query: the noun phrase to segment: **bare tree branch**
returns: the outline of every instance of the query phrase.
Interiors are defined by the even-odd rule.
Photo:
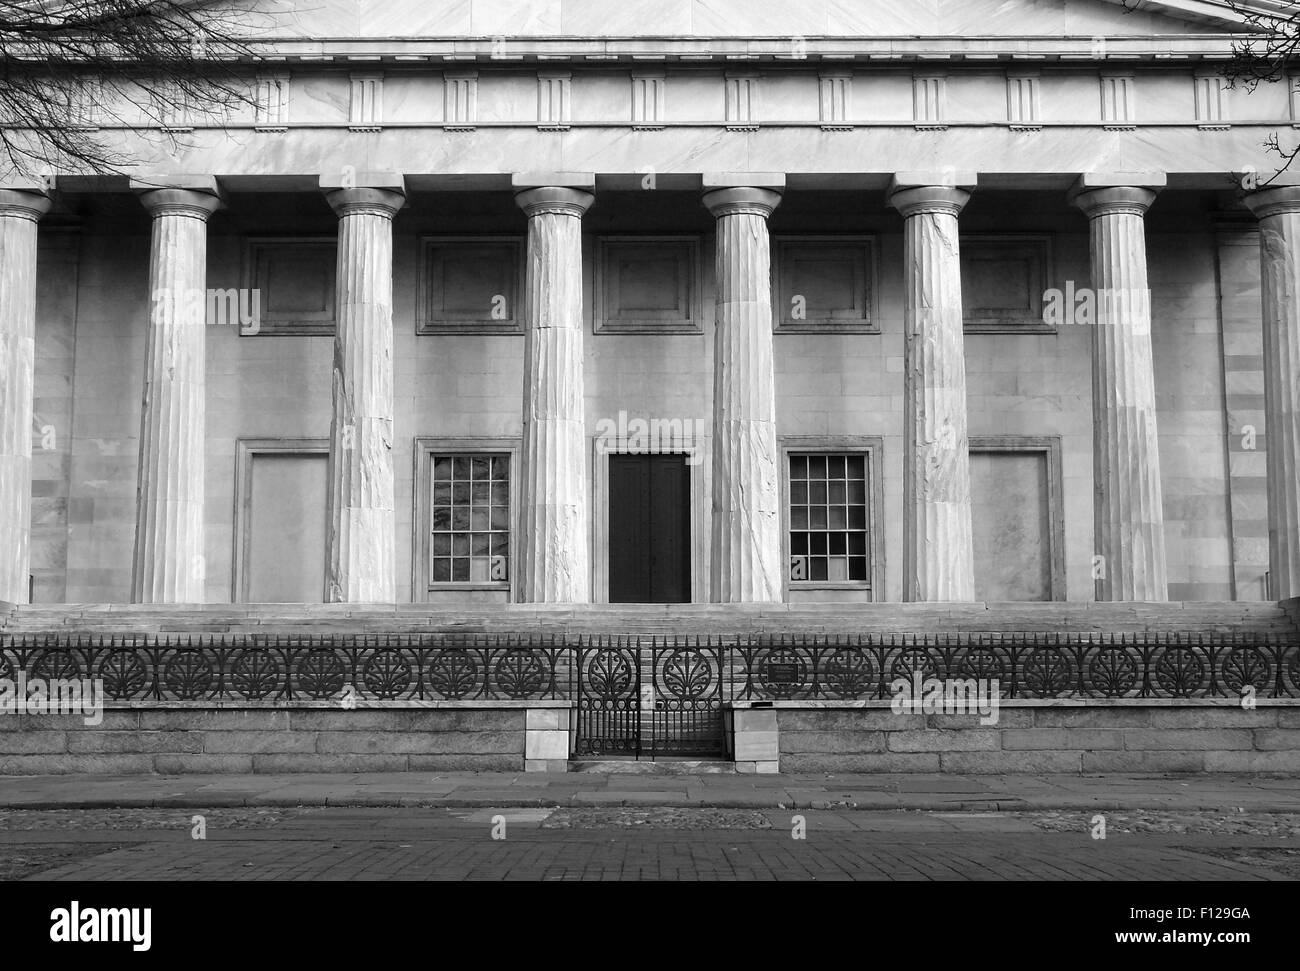
[[[1275,3],[1269,7],[1229,0],[1228,7],[1240,17],[1250,33],[1232,42],[1232,58],[1224,65],[1223,74],[1229,87],[1241,86],[1252,92],[1262,83],[1288,83],[1290,66],[1297,62],[1300,49],[1300,3]],[[1276,171],[1267,179],[1259,180],[1257,187],[1266,186],[1289,168],[1300,153],[1300,141],[1288,148],[1283,146],[1277,131],[1271,133],[1262,145],[1268,154],[1276,156],[1279,161]]]
[[[12,173],[31,177],[56,172],[118,173],[129,167],[134,159],[106,141],[100,127],[119,128],[147,139],[166,138],[175,145],[179,135],[196,123],[220,123],[235,110],[254,101],[250,81],[241,63],[252,59],[244,17],[238,7],[212,5],[188,0],[0,0],[0,166],[6,161]]]

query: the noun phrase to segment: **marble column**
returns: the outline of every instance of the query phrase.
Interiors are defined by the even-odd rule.
[[[326,598],[328,602],[393,603],[396,599],[396,523],[393,445],[394,429],[392,220],[405,203],[405,185],[400,175],[350,180],[348,186],[322,178],[321,187],[338,218],[336,292],[336,330],[334,342],[327,527]]]
[[[1268,512],[1270,597],[1281,599],[1300,596],[1300,185],[1284,184],[1249,194],[1244,201],[1260,220],[1261,285],[1263,309],[1263,344]]]
[[[1098,601],[1166,601],[1168,589],[1151,331],[1151,317],[1143,218],[1164,178],[1155,175],[1136,179],[1090,174],[1082,177],[1071,194],[1072,202],[1089,217],[1092,285],[1096,311],[1093,323],[1093,382],[1095,537],[1094,576]]]
[[[711,598],[713,602],[781,602],[783,585],[778,448],[776,430],[772,307],[768,218],[780,203],[784,177],[766,177],[761,185],[729,184],[728,178],[706,179],[703,203],[716,219],[716,286],[712,474],[712,553]]]
[[[521,516],[517,596],[522,603],[585,603],[590,601],[589,538],[589,510],[586,470],[582,293],[582,217],[593,202],[592,184],[522,186],[516,179],[516,201],[528,218],[524,317],[526,327],[523,402],[523,458],[519,485]]]
[[[904,217],[904,423],[905,562],[904,599],[912,601],[970,601],[974,599],[973,541],[958,219],[976,181],[974,174],[898,174],[890,185],[889,202]]]
[[[205,452],[205,378],[207,219],[221,205],[216,180],[211,178],[173,180],[131,180],[152,220],[149,280],[150,313],[147,339],[137,491],[137,515],[131,599],[138,603],[204,603],[206,571],[204,517]]]
[[[0,602],[27,603],[29,599],[31,499],[31,464],[34,382],[37,248],[37,223],[51,205],[44,191],[33,185],[20,188],[0,187]]]

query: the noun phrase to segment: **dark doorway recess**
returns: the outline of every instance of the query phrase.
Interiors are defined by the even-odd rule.
[[[690,472],[686,455],[679,454],[609,455],[609,601],[613,603],[683,603],[691,601]]]

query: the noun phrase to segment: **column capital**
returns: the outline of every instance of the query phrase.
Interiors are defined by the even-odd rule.
[[[48,193],[41,189],[0,184],[0,217],[19,218],[37,221],[49,210],[51,203]]]
[[[567,215],[581,218],[595,201],[594,193],[583,189],[560,185],[548,185],[522,189],[515,193],[515,201],[529,218],[546,213]]]
[[[780,190],[759,186],[732,186],[711,189],[703,194],[702,203],[715,218],[741,214],[752,214],[768,218],[781,202],[782,196]]]
[[[339,217],[362,214],[377,215],[391,219],[407,202],[404,194],[393,190],[370,187],[353,187],[326,191],[326,201]]]
[[[1165,186],[1167,181],[1163,172],[1131,172],[1127,173],[1082,173],[1068,194],[1068,201],[1077,207],[1090,218],[1115,214],[1144,215],[1154,201],[1157,192]]]
[[[153,218],[165,215],[185,216],[206,221],[214,211],[224,204],[222,191],[215,177],[207,176],[151,174],[131,178],[129,185]]]
[[[340,171],[321,174],[317,182],[328,203],[338,216],[369,214],[392,218],[406,203],[406,192],[403,174],[390,172],[357,172],[349,166]]]
[[[905,218],[924,213],[937,213],[958,216],[972,196],[970,190],[958,185],[928,184],[930,185],[892,186],[887,201]]]
[[[1300,185],[1273,185],[1252,192],[1244,196],[1243,201],[1257,219],[1288,213],[1300,212]]]

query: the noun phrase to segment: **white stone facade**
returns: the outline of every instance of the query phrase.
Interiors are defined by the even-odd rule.
[[[270,44],[276,70],[250,73],[249,116],[198,124],[177,149],[103,124],[141,163],[133,181],[57,173],[49,185],[10,180],[0,192],[0,601],[62,602],[223,602],[246,599],[260,544],[320,533],[319,595],[299,600],[587,603],[608,600],[612,494],[600,429],[629,416],[677,429],[664,452],[686,456],[690,599],[723,602],[1024,599],[1259,600],[1300,594],[1294,333],[1300,314],[1288,176],[1251,196],[1248,174],[1276,167],[1260,143],[1292,122],[1287,84],[1244,90],[1207,80],[1241,25],[1152,3],[1135,15],[1100,0],[1055,10],[982,1],[900,13],[893,4],[660,2],[615,11],[591,0],[477,1],[388,6],[365,15],[305,12]],[[800,456],[860,459],[863,525],[843,559],[866,558],[865,574],[808,579],[794,521]],[[459,534],[436,535],[439,458],[494,455],[504,463]],[[155,300],[156,290],[200,291],[207,326],[197,327],[192,305]],[[474,572],[441,576],[439,542]],[[267,478],[256,454],[303,458]],[[221,312],[257,300],[255,321]],[[304,497],[286,520],[285,489]]]

